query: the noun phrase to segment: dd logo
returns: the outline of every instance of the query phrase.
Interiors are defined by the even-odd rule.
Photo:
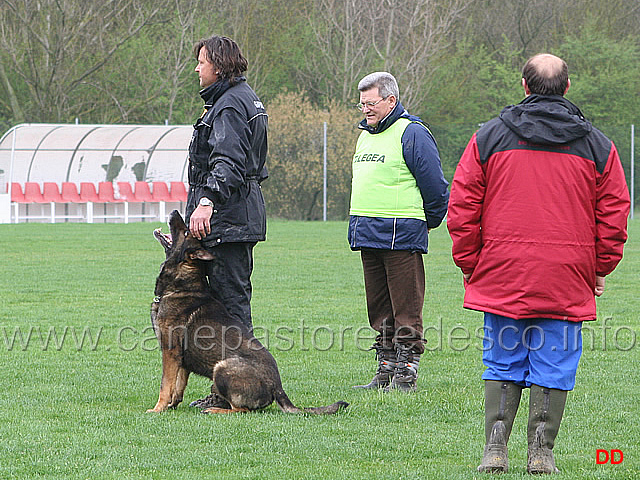
[[[622,451],[617,449],[613,449],[609,452],[608,450],[600,449],[596,449],[596,464],[605,464],[610,463],[613,465],[622,463],[624,456]]]

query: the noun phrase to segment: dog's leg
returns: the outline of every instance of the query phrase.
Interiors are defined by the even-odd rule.
[[[179,361],[179,348],[170,349],[162,349],[162,378],[158,402],[154,408],[146,411],[149,412],[161,412],[167,409],[174,395],[176,388],[177,379],[180,368],[181,369]]]
[[[175,390],[173,394],[172,399],[168,407],[174,409],[182,402],[185,389],[187,385],[190,373],[189,371],[181,367],[178,371]]]

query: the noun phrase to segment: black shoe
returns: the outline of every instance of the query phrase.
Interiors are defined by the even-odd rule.
[[[195,407],[203,409],[212,408],[231,409],[231,405],[225,399],[218,395],[213,393],[203,399],[200,399],[193,402],[188,406]]]

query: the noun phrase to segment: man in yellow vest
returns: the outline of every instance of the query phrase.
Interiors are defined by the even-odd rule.
[[[387,391],[394,389],[407,392],[415,390],[420,356],[424,351],[422,316],[425,290],[425,275],[422,255],[427,252],[429,230],[440,225],[446,213],[449,196],[448,184],[443,175],[436,142],[425,124],[417,117],[410,115],[399,101],[399,90],[395,78],[387,72],[375,72],[365,77],[359,82],[360,102],[358,106],[365,116],[359,127],[362,131],[358,140],[354,157],[349,232],[350,249],[360,251],[363,265],[368,314],[370,326],[379,333],[372,348],[376,350],[378,366],[375,376],[369,384],[354,387],[368,389],[383,388]]]

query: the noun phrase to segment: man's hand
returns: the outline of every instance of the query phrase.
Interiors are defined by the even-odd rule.
[[[605,277],[600,276],[596,276],[596,282],[594,291],[595,295],[599,297],[600,296],[604,293],[605,287]]]
[[[189,229],[194,236],[198,239],[201,240],[211,232],[210,220],[213,212],[213,207],[207,206],[199,205],[191,215]]]

